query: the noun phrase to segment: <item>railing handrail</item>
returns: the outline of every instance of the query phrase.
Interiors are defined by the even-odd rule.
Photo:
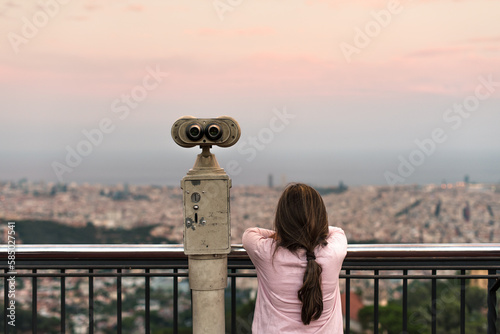
[[[45,259],[77,258],[81,259],[110,258],[120,259],[127,258],[186,258],[182,244],[141,245],[129,244],[70,244],[49,244],[32,245],[21,244],[15,246],[16,259],[28,258]],[[385,259],[392,258],[412,258],[416,259],[443,258],[481,258],[490,260],[496,258],[500,259],[500,243],[493,243],[483,244],[475,243],[473,244],[357,244],[348,246],[346,259],[375,258]],[[246,251],[240,244],[235,244],[228,258],[248,258]],[[0,245],[0,258],[7,258],[9,246]]]

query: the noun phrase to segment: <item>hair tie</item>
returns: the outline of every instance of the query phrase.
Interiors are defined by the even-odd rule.
[[[316,256],[315,256],[314,252],[309,252],[307,251],[306,253],[307,261],[314,260],[316,260]]]

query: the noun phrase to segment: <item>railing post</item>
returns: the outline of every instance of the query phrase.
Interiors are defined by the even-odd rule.
[[[117,269],[117,321],[117,334],[121,334],[122,332],[122,278],[121,273],[122,275],[122,269]]]
[[[488,308],[488,312],[487,316],[488,320],[488,334],[497,334],[496,328],[497,312],[496,308],[497,300],[496,292],[500,286],[500,279],[490,278],[488,280],[488,295],[487,300]],[[496,270],[489,270],[489,275],[496,275]]]
[[[5,276],[4,279],[4,333],[7,334],[8,332],[8,322],[9,320],[7,316],[8,316],[8,307],[9,303],[8,292],[8,285],[9,283],[7,279],[9,277]],[[7,274],[9,270],[8,269],[4,269],[4,272]]]
[[[404,268],[403,272],[403,276],[406,278],[403,278],[403,301],[402,299],[403,307],[403,317],[402,321],[403,329],[402,333],[404,334],[408,334],[408,280],[406,277],[408,274],[408,270]]]
[[[466,311],[465,302],[466,286],[466,282],[465,278],[461,278],[460,281],[460,288],[461,286],[460,293],[460,332],[461,334],[465,334],[465,321],[466,315],[465,317]],[[466,271],[461,269],[460,274],[464,276],[466,275]]]
[[[93,269],[89,269],[89,276],[88,295],[89,295],[88,299],[89,305],[88,311],[89,315],[89,334],[94,334],[94,282],[93,275],[92,275],[94,271]]]
[[[378,334],[379,332],[379,280],[377,277],[379,274],[379,270],[374,270],[374,321],[374,334]]]
[[[173,299],[174,297],[173,306],[173,334],[178,334],[178,274],[178,269],[174,267],[173,272]]]
[[[350,274],[350,270],[346,269],[346,278],[345,295],[346,293],[345,302],[346,311],[345,316],[345,330],[346,334],[350,334],[350,316],[351,318],[350,309],[350,289],[351,291],[350,284],[350,277],[349,279]]]
[[[146,268],[145,271],[145,332],[146,334],[150,334],[150,282],[151,278],[148,274],[150,273],[150,269]]]
[[[431,332],[432,334],[436,334],[437,332],[437,281],[435,277],[437,275],[437,271],[434,269],[432,270],[431,289]]]
[[[231,276],[231,334],[236,334],[236,323],[237,319],[236,314],[236,278],[233,274],[233,276]],[[236,273],[236,269],[231,269],[231,273],[234,274]]]
[[[60,271],[62,275],[61,276],[60,296],[61,310],[61,317],[60,315],[61,323],[61,334],[65,334],[66,332],[66,288],[65,273],[65,269],[61,269]]]
[[[32,281],[32,333],[35,334],[37,333],[37,311],[38,307],[37,306],[37,277],[33,274]],[[31,273],[36,274],[37,273],[37,269],[33,269]]]

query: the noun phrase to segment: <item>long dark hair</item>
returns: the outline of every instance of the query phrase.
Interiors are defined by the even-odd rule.
[[[300,249],[305,249],[307,256],[307,264],[303,279],[303,284],[298,293],[298,298],[302,302],[301,321],[307,326],[312,320],[316,320],[321,316],[323,309],[323,298],[321,286],[321,278],[322,268],[315,260],[314,249],[319,245],[326,245],[328,234],[328,219],[326,209],[320,194],[313,188],[304,184],[299,183],[289,185],[283,192],[278,202],[274,224],[276,245],[275,253],[281,246],[295,253]]]

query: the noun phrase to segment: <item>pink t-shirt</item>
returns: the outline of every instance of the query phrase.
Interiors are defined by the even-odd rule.
[[[329,227],[328,245],[323,247],[319,246],[315,249],[316,260],[322,267],[323,312],[318,320],[312,322],[308,325],[304,325],[301,320],[301,303],[298,298],[297,294],[302,285],[303,277],[307,263],[305,250],[298,250],[297,255],[283,248],[278,249],[273,260],[274,241],[270,236],[274,235],[274,231],[258,228],[250,228],[245,231],[242,238],[243,245],[256,268],[258,281],[258,291],[252,328],[253,334],[300,333],[325,333],[332,334],[343,333],[342,311],[339,287],[339,276],[342,264],[347,252],[347,240],[342,229],[335,227]]]

